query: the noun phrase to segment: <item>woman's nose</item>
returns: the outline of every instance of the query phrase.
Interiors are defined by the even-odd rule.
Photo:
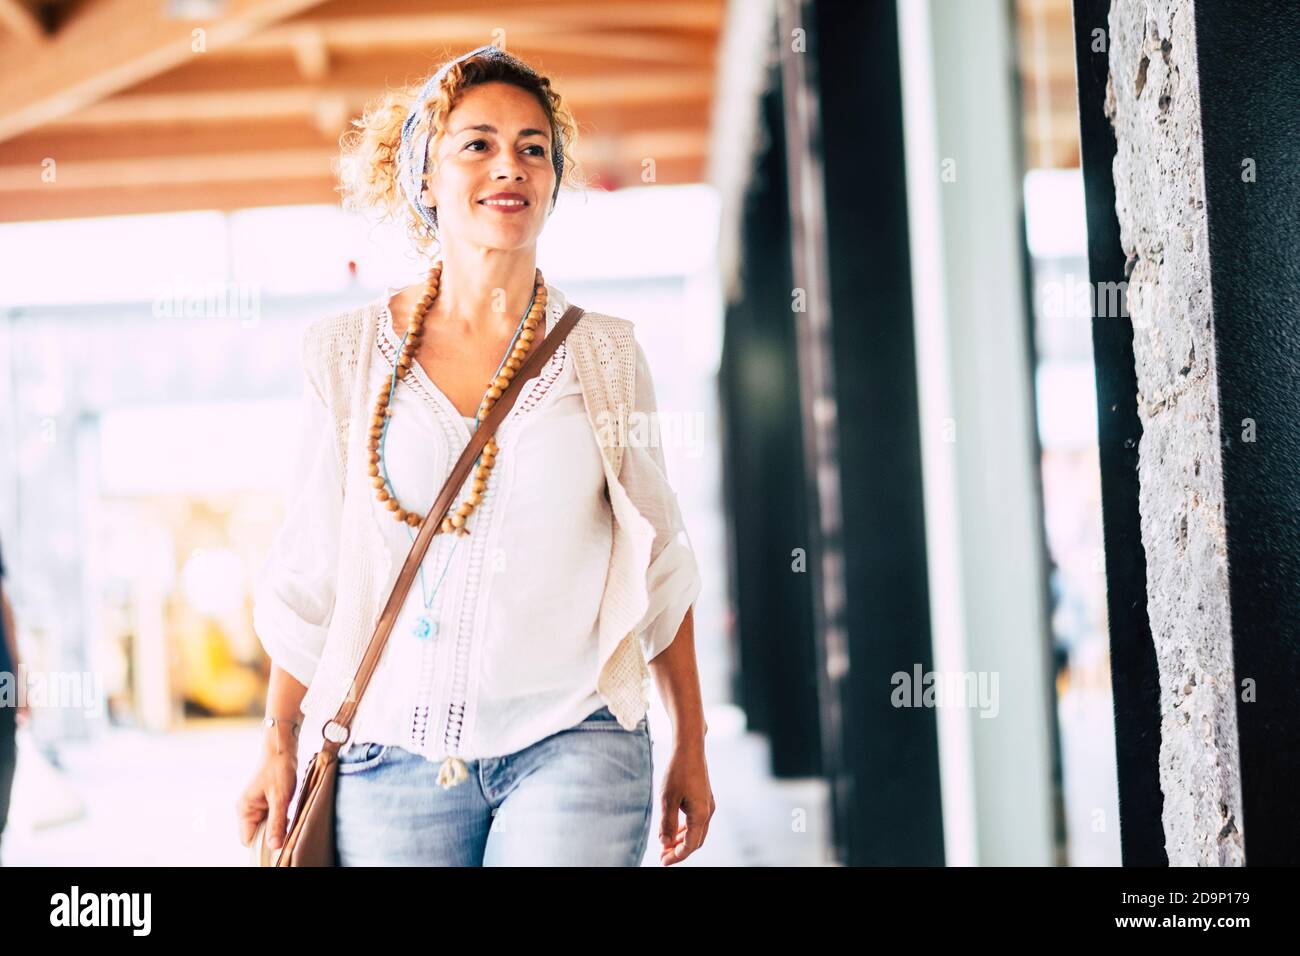
[[[524,171],[522,165],[517,157],[510,156],[509,158],[503,157],[496,165],[493,171],[494,178],[510,177],[517,180],[523,178]]]

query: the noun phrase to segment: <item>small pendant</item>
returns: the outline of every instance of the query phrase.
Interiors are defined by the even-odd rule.
[[[426,613],[419,616],[412,629],[414,636],[420,640],[424,640],[437,634],[438,628],[438,622],[434,620]]]

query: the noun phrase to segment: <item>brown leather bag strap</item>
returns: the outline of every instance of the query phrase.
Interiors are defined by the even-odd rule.
[[[526,383],[537,375],[561,342],[584,314],[584,310],[575,305],[570,305],[555,327],[535,349],[531,350],[521,367],[490,410],[486,418],[473,433],[433,505],[421,524],[415,540],[377,622],[376,629],[351,685],[351,690],[334,717],[322,727],[326,747],[337,751],[351,736],[351,722],[433,537],[440,531],[442,521],[489,438],[508,413]],[[332,740],[328,734],[332,724],[348,731],[341,740]]]

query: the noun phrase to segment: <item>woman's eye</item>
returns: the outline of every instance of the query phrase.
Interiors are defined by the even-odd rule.
[[[539,151],[530,155],[542,157],[546,155],[545,147],[538,144],[532,144],[525,149],[535,149]],[[473,146],[480,144],[486,145],[487,141],[481,139],[477,139],[466,144],[464,148],[468,149]]]

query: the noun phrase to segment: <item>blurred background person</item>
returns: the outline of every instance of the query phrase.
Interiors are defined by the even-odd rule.
[[[0,550],[0,852],[3,847],[3,836],[8,817],[8,811],[17,761],[16,731],[18,726],[25,724],[29,716],[25,697],[19,698],[19,677],[20,661],[12,608],[4,585],[6,572],[2,550]],[[4,858],[0,854],[0,865]]]

